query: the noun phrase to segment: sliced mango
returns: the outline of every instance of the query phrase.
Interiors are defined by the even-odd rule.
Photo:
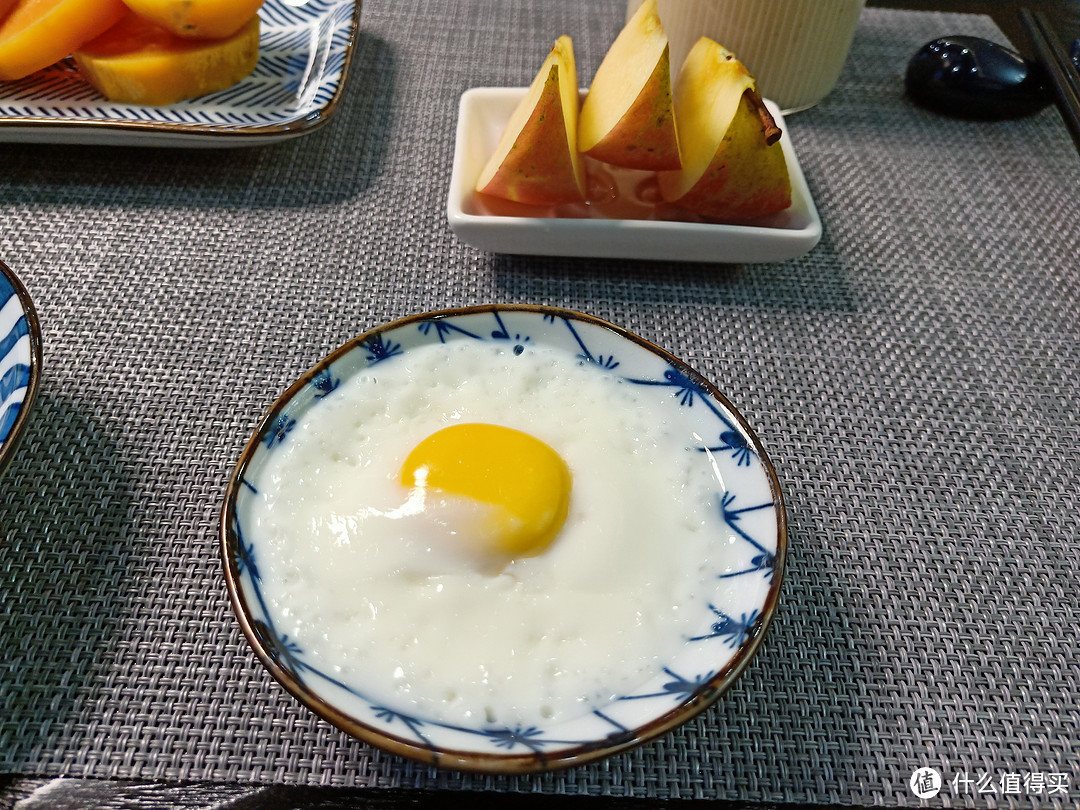
[[[143,17],[153,21],[175,34],[184,38],[212,39],[229,37],[239,31],[262,6],[264,0],[125,0],[129,8]]]
[[[104,96],[114,102],[150,105],[165,105],[224,89],[236,83],[251,73],[258,59],[259,37],[259,20],[255,15],[233,36],[219,40],[193,40],[182,38],[131,12],[109,31],[75,51],[73,56],[81,74]]]
[[[4,19],[8,13],[16,4],[16,0],[0,0],[0,22]]]
[[[14,80],[23,78],[62,59],[85,42],[98,36],[111,27],[128,12],[122,0],[17,0],[7,16],[0,16],[0,80]],[[1,10],[5,0],[0,0]]]

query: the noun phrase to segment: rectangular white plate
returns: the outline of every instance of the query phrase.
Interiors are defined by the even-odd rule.
[[[766,104],[784,133],[781,141],[792,181],[792,205],[787,211],[755,225],[734,225],[647,219],[558,218],[547,216],[488,215],[478,212],[473,189],[479,173],[494,150],[511,113],[527,88],[472,88],[461,96],[447,211],[450,226],[460,240],[476,248],[497,253],[734,263],[780,262],[810,251],[820,239],[823,228],[779,109],[766,99]]]
[[[240,146],[253,145],[302,135],[323,124],[334,111],[344,85],[359,24],[361,0],[267,0],[260,11],[260,56],[253,73],[230,89],[164,107],[109,103],[80,77],[70,58],[19,81],[0,82],[0,142],[103,144],[139,146]]]

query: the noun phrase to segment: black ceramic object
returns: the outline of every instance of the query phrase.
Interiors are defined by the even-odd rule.
[[[949,116],[985,120],[1016,118],[1032,114],[1046,107],[1053,99],[1038,67],[1028,62],[1011,50],[985,39],[968,36],[949,36],[926,43],[909,62],[905,82],[908,96],[919,105]]]

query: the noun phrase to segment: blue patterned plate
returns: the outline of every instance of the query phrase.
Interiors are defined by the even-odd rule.
[[[221,537],[225,576],[235,612],[253,650],[272,675],[305,706],[345,732],[388,751],[441,767],[493,773],[527,773],[574,766],[621,752],[673,729],[708,707],[733,683],[756,651],[776,609],[786,554],[786,516],[776,474],[750,427],[722,394],[681,361],[637,336],[591,316],[555,308],[509,305],[467,308],[412,316],[366,333],[330,354],[290,387],[271,408],[248,443],[230,481],[222,514]],[[500,342],[519,351],[524,344],[564,351],[581,365],[621,377],[669,413],[675,435],[682,435],[692,465],[706,465],[715,486],[704,506],[711,552],[692,563],[695,577],[704,563],[708,588],[682,609],[690,611],[689,630],[672,647],[679,651],[669,660],[659,661],[639,685],[595,710],[548,724],[512,726],[478,720],[469,725],[439,721],[374,696],[385,691],[338,674],[340,667],[305,650],[268,608],[264,589],[276,576],[252,509],[259,497],[254,484],[263,465],[290,440],[290,429],[334,396],[342,382],[383,364],[402,364],[417,347],[448,341]]]
[[[12,456],[36,395],[40,374],[42,349],[40,327],[29,295],[19,279],[4,263],[0,261],[0,472],[6,467]]]
[[[259,13],[261,18],[260,57],[252,74],[236,85],[216,93],[167,106],[147,106],[109,103],[80,77],[70,58],[19,81],[0,82],[0,141],[15,142],[224,147],[254,145],[306,134],[330,119],[342,94],[360,18],[361,0],[267,0]]]

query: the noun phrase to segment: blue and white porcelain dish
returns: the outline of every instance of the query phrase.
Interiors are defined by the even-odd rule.
[[[359,26],[361,0],[266,0],[260,11],[260,57],[252,74],[235,85],[216,93],[165,106],[110,103],[81,78],[70,58],[18,81],[0,82],[0,142],[99,144],[132,146],[221,147],[257,145],[306,134],[325,123],[335,111],[344,87]]]
[[[307,708],[347,733],[387,751],[438,767],[486,773],[531,773],[579,765],[628,750],[679,726],[711,705],[739,676],[759,646],[777,607],[787,548],[785,508],[775,471],[750,426],[722,394],[684,363],[644,339],[593,316],[562,309],[524,305],[489,305],[413,315],[370,331],[339,348],[304,374],[270,408],[245,448],[229,482],[221,522],[221,546],[225,576],[233,607],[250,646],[271,675]],[[290,428],[332,396],[342,383],[380,364],[405,363],[411,350],[448,341],[501,342],[512,347],[523,344],[564,351],[579,364],[619,376],[662,404],[695,464],[712,464],[717,484],[707,511],[715,520],[717,558],[705,560],[713,587],[690,606],[693,631],[679,641],[675,658],[661,662],[642,684],[599,709],[547,726],[512,727],[478,721],[471,726],[441,722],[375,699],[370,684],[345,680],[296,644],[268,610],[261,586],[268,576],[266,547],[252,513],[259,471],[290,439]]]
[[[0,261],[0,472],[6,467],[15,453],[16,446],[29,416],[39,383],[42,351],[40,326],[30,296],[19,279],[7,265]]]

